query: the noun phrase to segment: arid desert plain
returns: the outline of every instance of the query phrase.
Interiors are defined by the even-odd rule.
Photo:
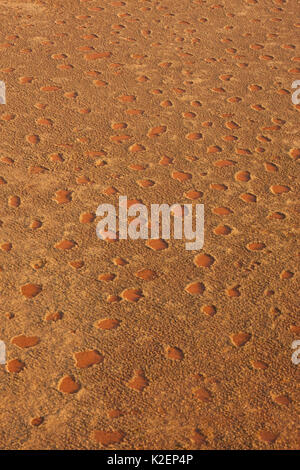
[[[216,449],[296,449],[300,447],[299,392],[300,323],[297,308],[299,281],[297,239],[299,210],[297,176],[300,147],[299,117],[300,105],[300,2],[291,0],[0,0],[0,79],[5,85],[5,103],[0,103],[0,339],[7,355],[0,367],[0,449],[130,449]],[[198,250],[187,250],[183,239],[99,239],[96,233],[99,204],[118,205],[119,195],[128,197],[128,208],[134,204],[204,204],[204,246]]]

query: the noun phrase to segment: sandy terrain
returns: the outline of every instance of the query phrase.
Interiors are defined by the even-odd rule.
[[[300,326],[297,317],[297,260],[296,243],[297,209],[297,160],[300,154],[299,105],[292,104],[292,82],[300,78],[298,1],[294,0],[120,0],[1,0],[0,80],[5,81],[7,104],[0,104],[0,249],[1,307],[0,338],[7,346],[7,365],[0,365],[0,449],[296,449],[300,443],[300,429],[297,414],[299,367],[291,362],[291,343],[300,337]],[[151,246],[144,240],[100,241],[96,235],[96,209],[100,203],[118,204],[119,194],[144,203],[203,203],[206,209],[204,250],[187,252],[181,239]]]

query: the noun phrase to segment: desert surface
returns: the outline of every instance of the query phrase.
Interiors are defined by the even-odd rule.
[[[0,79],[6,86],[6,104],[0,104],[0,339],[6,345],[7,363],[0,365],[0,449],[295,449],[300,447],[299,402],[299,365],[292,361],[292,343],[300,339],[297,235],[299,207],[297,195],[297,161],[300,155],[299,104],[292,103],[293,82],[300,79],[299,49],[300,7],[298,0],[43,0],[1,0]],[[184,240],[100,240],[96,235],[98,205],[108,203],[117,206],[120,194],[127,197],[130,204],[205,204],[205,236],[202,250],[186,250]]]

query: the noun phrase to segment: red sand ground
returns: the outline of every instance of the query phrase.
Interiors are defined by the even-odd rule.
[[[291,103],[292,82],[300,77],[298,1],[294,0],[151,0],[30,0],[1,0],[0,78],[7,84],[7,104],[0,106],[1,143],[0,166],[1,230],[0,240],[1,314],[0,337],[7,344],[8,364],[0,366],[0,444],[2,449],[99,449],[295,449],[300,443],[296,404],[299,367],[291,362],[292,341],[299,338],[300,328],[296,315],[297,262],[296,257],[296,224],[297,210],[296,163],[300,153],[299,106]],[[96,237],[96,207],[105,202],[117,204],[119,194],[150,203],[204,203],[206,216],[204,249],[199,252],[186,251],[182,240],[170,240],[158,251],[144,241],[103,242]]]

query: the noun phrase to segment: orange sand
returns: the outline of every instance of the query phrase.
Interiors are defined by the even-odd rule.
[[[297,264],[296,245],[297,189],[296,183],[297,161],[300,155],[299,106],[291,104],[292,82],[300,78],[297,0],[123,0],[1,0],[0,80],[5,81],[7,105],[0,105],[1,150],[0,155],[0,257],[1,301],[0,339],[7,343],[7,365],[0,365],[0,449],[293,449],[300,445],[299,422],[297,418],[297,379],[300,368],[291,361],[293,339],[299,339],[300,327],[296,315]],[[205,243],[202,252],[185,251],[184,241],[122,240],[111,243],[97,239],[95,211],[100,203],[117,204],[119,195],[126,195],[131,203],[203,203],[205,207]]]

